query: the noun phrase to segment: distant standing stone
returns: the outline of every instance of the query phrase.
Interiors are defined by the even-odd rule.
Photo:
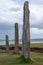
[[[23,11],[24,9],[23,18],[23,29],[22,42],[22,51],[23,55],[26,59],[29,58],[30,58],[30,30],[29,17],[29,12],[28,1],[25,1]]]
[[[9,42],[8,35],[6,35],[6,52],[9,52]]]
[[[15,49],[16,53],[19,53],[18,42],[18,23],[15,23]]]

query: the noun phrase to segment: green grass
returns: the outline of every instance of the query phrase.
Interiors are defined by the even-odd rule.
[[[43,53],[34,52],[30,52],[30,59],[26,59],[22,56],[19,54],[14,53],[16,52],[10,53],[6,53],[2,52],[4,53],[0,53],[0,65],[43,65]],[[43,43],[36,43],[34,44],[30,44],[31,49],[32,48],[35,47],[39,48],[43,48]],[[10,47],[15,45],[9,45]],[[20,45],[19,45],[20,47],[22,46]],[[4,47],[5,47],[5,46],[4,45]]]
[[[34,47],[39,48],[43,48],[43,42],[39,43],[31,43],[30,46],[32,49]]]
[[[26,59],[22,56],[20,54],[13,54],[13,53],[0,53],[0,65],[43,65],[43,53],[36,53],[36,52],[31,52],[30,55],[31,58],[30,59]],[[32,62],[32,61],[34,61]],[[31,60],[30,60],[31,59]]]

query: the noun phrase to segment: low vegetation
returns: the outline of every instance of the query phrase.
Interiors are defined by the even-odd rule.
[[[0,52],[1,50],[0,55],[0,65],[43,65],[43,53],[37,52],[35,52],[31,51],[30,54],[30,59],[26,59],[22,56],[20,55],[22,54],[16,54],[14,51],[9,53],[5,53],[3,49],[3,54],[1,49]],[[37,44],[36,42],[35,44],[31,44],[30,47],[32,48],[36,47],[39,48],[43,48],[43,43],[39,43]],[[14,46],[15,45],[10,45],[10,47]],[[2,48],[4,47],[6,46],[2,46]],[[21,48],[21,45],[20,46]]]
[[[32,49],[34,47],[39,48],[43,48],[43,42],[39,43],[40,42],[36,43],[31,43],[30,46]]]
[[[21,56],[21,54],[13,54],[13,53],[0,53],[0,65],[43,65],[43,53],[36,53],[36,52],[31,52],[30,55],[31,58],[30,59],[26,59],[26,61],[23,56]],[[30,59],[32,59],[30,60]],[[32,61],[31,61],[32,60]]]

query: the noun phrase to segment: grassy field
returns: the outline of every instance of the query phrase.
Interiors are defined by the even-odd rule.
[[[25,62],[25,59],[23,59],[20,54],[17,55],[17,54],[15,54],[13,52],[12,53],[0,53],[0,65],[43,65],[43,53],[39,53],[39,52],[30,52],[30,57],[32,61],[29,60],[29,62],[27,63]],[[30,45],[31,48],[33,48],[33,47],[37,47],[37,48],[43,48],[43,43],[35,43],[35,44],[34,43]],[[10,45],[10,46],[13,46],[13,45]],[[21,45],[20,45],[21,46]],[[3,46],[2,46],[3,47]],[[33,61],[33,62],[32,62]]]
[[[34,47],[39,48],[43,48],[43,42],[39,43],[31,43],[30,46],[32,49]]]
[[[0,53],[0,65],[43,65],[43,53],[41,53],[31,52],[30,54],[31,60],[34,62],[29,61],[31,62],[27,63],[23,62],[26,60],[23,60],[21,57],[20,59],[21,55],[20,54],[16,55],[18,54],[10,53]]]

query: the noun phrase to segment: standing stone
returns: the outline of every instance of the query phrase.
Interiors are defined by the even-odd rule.
[[[15,49],[16,53],[19,53],[18,44],[18,23],[15,23]]]
[[[9,52],[9,42],[8,35],[6,35],[6,52]]]
[[[22,49],[23,55],[26,59],[29,58],[30,58],[30,30],[29,17],[29,12],[28,1],[25,1],[24,6],[24,11],[23,15],[24,13],[23,17],[24,15],[23,20],[23,29],[22,42]]]

